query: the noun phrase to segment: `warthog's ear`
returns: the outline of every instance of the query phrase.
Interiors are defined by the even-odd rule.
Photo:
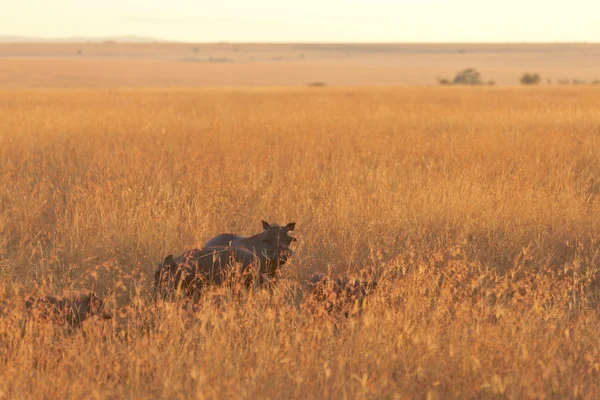
[[[267,222],[263,220],[262,221],[263,229],[265,230],[269,230],[271,227],[271,225]]]
[[[164,260],[163,265],[171,265],[173,262],[173,256],[174,255],[170,254],[169,255],[168,254]]]
[[[289,231],[293,231],[295,227],[296,222],[292,222],[288,224],[285,227],[286,230]]]

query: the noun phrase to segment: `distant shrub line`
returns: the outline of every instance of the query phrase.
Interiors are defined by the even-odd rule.
[[[495,81],[491,80],[484,82],[481,74],[476,68],[468,68],[457,72],[455,76],[452,80],[445,78],[437,77],[438,84],[443,85],[495,85]],[[523,85],[537,85],[542,83],[542,76],[538,73],[525,72],[519,79],[519,82]],[[600,84],[600,79],[595,79],[588,82],[584,80],[576,79],[563,79],[557,79],[557,83],[562,85],[571,84],[575,85],[590,84],[596,85]],[[552,85],[552,80],[547,78],[546,82],[548,85]]]

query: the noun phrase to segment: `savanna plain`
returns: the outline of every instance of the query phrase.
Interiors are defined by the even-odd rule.
[[[600,398],[600,274],[600,87],[583,86],[507,87],[172,89],[0,90],[0,398]],[[150,301],[155,265],[170,253],[178,254],[220,233],[258,234],[261,219],[282,224],[295,221],[296,253],[283,268],[273,291],[255,289],[240,296],[209,290],[196,309]],[[81,289],[92,290],[105,299],[115,318],[108,321],[91,319],[75,330],[43,320],[28,322],[22,299],[29,293],[67,294]],[[377,278],[378,285],[360,312],[347,318],[314,311],[304,305],[309,277],[316,272]]]

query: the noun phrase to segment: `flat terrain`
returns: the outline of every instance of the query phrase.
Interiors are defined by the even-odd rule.
[[[600,389],[599,249],[600,245],[600,88],[595,86],[555,87],[249,89],[109,90],[0,90],[0,397],[13,398],[452,398],[599,398]],[[297,253],[284,269],[272,294],[260,289],[237,298],[222,294],[207,295],[195,313],[171,304],[150,303],[153,267],[169,253],[177,254],[221,232],[259,233],[262,219],[282,223],[296,221]],[[78,333],[43,321],[25,322],[22,298],[27,293],[65,293],[90,288],[106,299],[116,318],[107,322],[89,320]],[[318,271],[378,278],[380,284],[361,314],[348,319],[324,316],[303,306],[309,276]],[[72,59],[65,63],[105,63]],[[161,61],[173,65],[206,65]]]
[[[128,43],[0,43],[0,88],[50,87],[55,88],[162,87],[285,86],[303,86],[312,82],[323,82],[330,85],[343,86],[424,85],[437,83],[437,77],[452,78],[457,71],[474,66],[481,72],[485,81],[492,80],[498,84],[518,84],[518,78],[525,72],[536,72],[555,83],[559,80],[577,80],[589,82],[600,79],[600,44],[258,44]]]

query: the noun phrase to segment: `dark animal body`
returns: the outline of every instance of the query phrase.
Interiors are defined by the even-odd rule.
[[[264,221],[262,221],[264,231],[256,235],[248,237],[231,234],[222,234],[215,237],[206,242],[204,247],[207,248],[218,246],[224,246],[244,249],[256,255],[260,264],[260,272],[269,279],[273,279],[279,267],[283,266],[294,253],[290,246],[296,239],[288,235],[295,229],[295,222],[287,224],[286,226],[272,225]]]
[[[365,298],[376,288],[378,282],[361,280],[355,278],[341,277],[334,279],[323,273],[313,275],[310,281],[310,290],[308,296],[307,303],[314,309],[321,309],[330,314],[341,314],[346,317],[357,314],[362,310]]]
[[[25,305],[31,317],[46,319],[59,324],[65,323],[73,327],[78,327],[87,319],[91,317],[97,316],[103,319],[111,319],[112,315],[105,310],[104,301],[93,293],[87,292],[78,294],[72,297],[64,298],[59,298],[52,296],[48,296],[30,297],[26,300]]]
[[[231,234],[221,234],[209,240],[202,249],[192,249],[175,258],[171,255],[167,256],[163,262],[159,263],[155,275],[155,291],[157,296],[165,298],[170,294],[177,293],[190,296],[200,292],[206,285],[222,285],[228,282],[241,282],[247,289],[255,283],[272,282],[275,277],[278,267],[284,265],[293,253],[290,246],[295,239],[287,234],[295,228],[295,223],[291,223],[283,227],[276,225],[271,225],[263,221],[264,231],[256,235],[248,237]]]
[[[257,272],[258,261],[254,254],[244,249],[226,247],[225,246],[190,250],[175,258],[171,255],[167,256],[161,265],[160,263],[155,273],[155,292],[157,296],[164,299],[177,294],[184,296],[192,296],[200,293],[203,288],[208,285],[222,285],[228,282],[238,282],[250,286]]]

